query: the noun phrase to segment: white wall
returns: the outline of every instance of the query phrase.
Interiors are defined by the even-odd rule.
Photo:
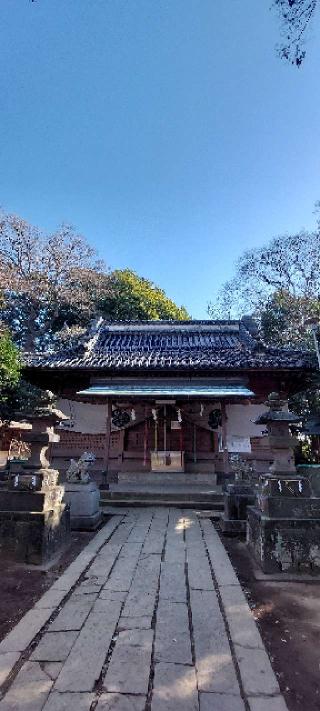
[[[233,404],[226,406],[227,424],[226,422],[227,440],[227,444],[229,451],[251,451],[250,441],[250,437],[259,437],[265,429],[265,425],[255,425],[254,422],[259,415],[266,411],[266,407],[264,404],[256,405],[252,404],[248,405]]]
[[[106,404],[91,404],[68,400],[69,399],[59,399],[57,405],[57,406],[67,417],[72,418],[71,421],[72,426],[63,427],[63,429],[74,432],[80,432],[84,434],[102,434],[106,432],[106,426],[107,408]]]

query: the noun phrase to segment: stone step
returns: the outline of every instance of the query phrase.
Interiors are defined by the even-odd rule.
[[[125,487],[118,485],[111,485],[109,490],[101,490],[101,498],[100,503],[102,507],[111,504],[117,506],[141,506],[145,505],[160,506],[175,506],[185,508],[214,509],[219,516],[223,509],[223,498],[220,487],[211,488],[207,487],[178,487],[168,486],[164,487],[158,486],[141,487],[138,485],[133,485]]]
[[[118,483],[121,484],[128,483],[132,484],[137,483],[146,485],[151,484],[155,484],[160,485],[170,483],[181,486],[204,484],[211,486],[216,486],[217,476],[215,473],[203,473],[205,472],[193,473],[169,472],[168,471],[160,472],[144,472],[138,471],[136,472],[119,472],[118,477]]]
[[[100,505],[103,511],[105,507],[141,507],[151,506],[154,507],[171,507],[187,509],[210,510],[212,515],[210,517],[219,520],[223,509],[223,503],[206,498],[207,499],[198,501],[195,497],[189,500],[181,497],[159,498],[154,496],[151,498],[147,498],[143,495],[132,497],[113,498],[112,496],[106,496],[104,494],[100,501]]]

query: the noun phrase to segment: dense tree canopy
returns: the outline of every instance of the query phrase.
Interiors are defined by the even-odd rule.
[[[225,317],[237,316],[248,312],[253,313],[259,320],[264,338],[267,342],[282,345],[294,345],[304,343],[311,337],[308,328],[309,321],[320,317],[320,303],[319,299],[320,289],[320,228],[319,224],[313,232],[303,232],[293,235],[287,235],[273,239],[269,244],[264,247],[245,251],[237,263],[235,276],[222,287],[216,303],[210,305],[209,310],[212,315],[219,314]]]
[[[15,342],[25,350],[44,349],[56,346],[61,332],[69,338],[71,333],[78,332],[87,327],[91,319],[101,316],[111,319],[182,319],[189,317],[184,307],[178,307],[166,295],[164,291],[151,282],[129,270],[107,271],[104,264],[97,259],[95,251],[82,236],[77,234],[70,226],[64,225],[51,235],[46,235],[16,215],[1,214],[0,219],[0,302],[2,321],[10,328]]]
[[[149,280],[139,276],[133,271],[128,269],[124,270],[117,270],[112,273],[110,277],[111,289],[108,295],[101,298],[100,303],[100,311],[103,316],[112,320],[141,319],[153,319],[157,320],[174,319],[181,320],[190,318],[186,310],[183,306],[179,307],[170,299],[166,296],[165,292]]]

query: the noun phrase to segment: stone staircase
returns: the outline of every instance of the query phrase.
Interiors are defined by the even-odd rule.
[[[219,518],[223,507],[222,488],[216,484],[216,475],[203,473],[196,474],[161,472],[124,472],[118,474],[118,483],[109,485],[109,490],[101,490],[101,506],[105,507],[110,506],[172,506],[186,508],[193,508],[212,511],[212,516]]]

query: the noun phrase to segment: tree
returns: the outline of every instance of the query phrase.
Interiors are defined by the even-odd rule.
[[[111,289],[108,295],[104,296],[100,300],[99,305],[101,314],[106,318],[111,320],[146,319],[151,319],[160,320],[171,319],[182,320],[190,318],[186,310],[183,306],[179,307],[170,299],[166,296],[165,292],[151,281],[140,276],[130,269],[116,270],[111,275]]]
[[[18,350],[7,331],[2,330],[0,333],[0,424],[5,419],[7,419],[8,405],[12,394],[16,388],[19,382],[21,365]]]
[[[280,16],[282,41],[279,47],[279,54],[284,59],[299,67],[302,63],[306,55],[305,44],[307,31],[317,8],[317,0],[274,0],[273,4],[276,8]]]
[[[14,386],[18,383],[20,375],[20,360],[18,350],[14,344],[8,332],[4,331],[0,334],[0,393],[9,388]]]
[[[265,247],[245,251],[237,263],[235,276],[221,288],[216,304],[208,306],[212,316],[218,313],[228,318],[250,312],[259,319],[265,341],[272,343],[292,345],[306,341],[308,319],[320,317],[320,295],[320,225],[312,232],[303,231],[297,234],[275,238]]]
[[[0,287],[4,305],[1,317],[5,323],[10,324],[14,338],[23,348],[46,347],[50,344],[53,334],[60,329],[65,321],[70,325],[77,324],[86,324],[96,311],[95,301],[108,289],[108,276],[103,270],[103,264],[96,259],[95,250],[68,225],[64,225],[51,235],[45,236],[39,230],[16,215],[2,214],[0,218]]]
[[[152,319],[188,319],[187,311],[168,298],[163,290],[128,269],[107,272],[103,263],[97,259],[95,251],[82,236],[78,235],[70,226],[64,225],[51,235],[44,235],[38,229],[16,215],[2,214],[0,218],[0,303],[2,320],[11,330],[14,341],[24,350],[38,350],[58,347],[62,339],[78,338],[88,326],[91,319],[101,316],[111,319],[129,319],[133,318]]]

